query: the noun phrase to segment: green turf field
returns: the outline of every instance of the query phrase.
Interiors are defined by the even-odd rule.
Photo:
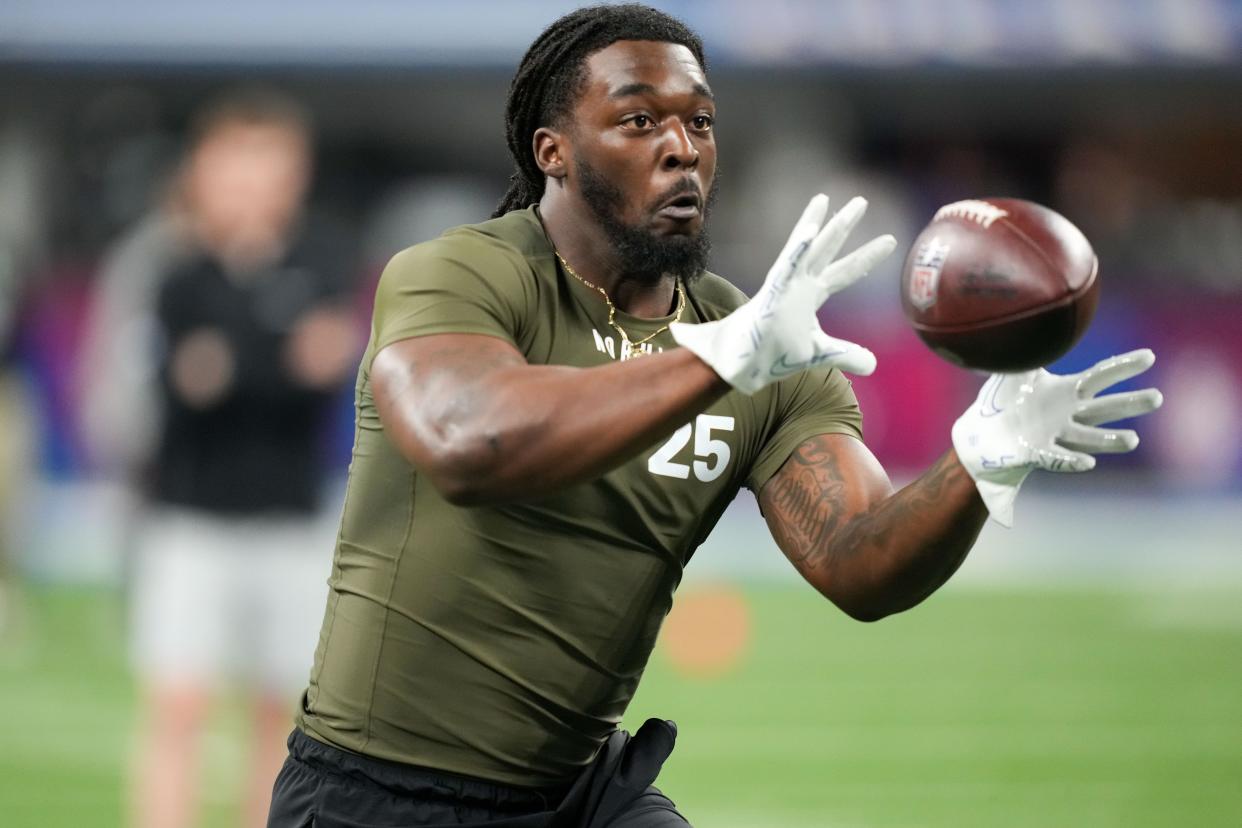
[[[684,678],[658,653],[627,721],[632,727],[651,714],[678,720],[682,741],[662,776],[663,787],[699,826],[1242,826],[1242,588],[1151,592],[1050,591],[1006,592],[951,588],[912,613],[873,625],[855,624],[834,611],[805,587],[781,586],[746,590],[755,625],[749,654],[734,672],[714,680]],[[0,650],[0,824],[7,828],[122,825],[122,778],[135,700],[123,663],[122,608],[115,595],[99,591],[27,589],[21,625],[7,632]],[[226,709],[206,751],[214,796],[207,804],[207,826],[233,826],[241,721],[234,704]]]

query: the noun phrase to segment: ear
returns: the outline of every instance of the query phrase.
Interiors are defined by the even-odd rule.
[[[532,140],[532,145],[536,164],[545,175],[552,178],[563,179],[567,174],[566,156],[569,149],[566,135],[556,130],[546,127],[541,127],[535,131]]]

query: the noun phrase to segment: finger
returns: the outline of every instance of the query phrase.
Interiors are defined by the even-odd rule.
[[[870,376],[876,370],[877,360],[873,352],[863,346],[858,346],[835,361],[835,366],[842,371],[858,376]]]
[[[1111,386],[1142,373],[1150,368],[1155,360],[1155,354],[1149,349],[1140,349],[1104,360],[1079,374],[1078,388],[1080,397],[1090,397]]]
[[[1058,445],[1074,451],[1096,453],[1125,453],[1133,450],[1139,445],[1139,437],[1135,431],[1123,429],[1104,429],[1071,423],[1058,436],[1056,441]]]
[[[827,222],[814,238],[806,257],[807,266],[813,272],[826,267],[837,255],[849,235],[866,212],[867,202],[864,198],[857,196],[852,199]]]
[[[889,234],[871,240],[846,256],[828,266],[817,278],[825,293],[823,299],[848,287],[869,273],[880,262],[889,256],[895,249],[897,244],[895,238]]]
[[[1089,471],[1095,467],[1095,458],[1089,454],[1067,449],[1061,450],[1042,448],[1035,451],[1036,465],[1040,468],[1050,471],[1062,473],[1075,473]]]
[[[829,200],[827,195],[820,193],[813,197],[796,223],[777,261],[786,265],[791,271],[801,260],[820,230],[828,213]]]
[[[862,346],[849,341],[835,338],[821,332],[815,338],[816,357],[811,361],[815,364],[831,364],[843,371],[860,376],[869,376],[876,370],[877,362],[874,353]]]
[[[1139,391],[1118,393],[1093,398],[1080,403],[1073,416],[1075,422],[1090,426],[1122,420],[1147,414],[1157,409],[1162,405],[1163,397],[1160,391],[1152,388]]]

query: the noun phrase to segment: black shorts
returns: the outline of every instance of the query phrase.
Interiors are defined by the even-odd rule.
[[[321,743],[295,729],[288,740],[289,755],[276,780],[267,828],[376,828],[462,826],[499,828],[683,828],[689,824],[676,810],[674,804],[651,784],[672,747],[676,729],[661,720],[650,720],[632,739],[621,730],[610,738],[595,760],[570,787],[543,789],[522,788],[361,756]]]

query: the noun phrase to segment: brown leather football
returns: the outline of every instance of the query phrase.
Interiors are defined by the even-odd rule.
[[[901,285],[903,310],[919,336],[938,354],[956,364],[992,372],[1017,372],[1047,365],[1066,353],[1086,331],[1098,302],[1098,261],[1090,244],[1078,228],[1056,212],[1030,201],[1006,198],[984,198],[956,202],[940,208],[912,245],[903,267]]]

